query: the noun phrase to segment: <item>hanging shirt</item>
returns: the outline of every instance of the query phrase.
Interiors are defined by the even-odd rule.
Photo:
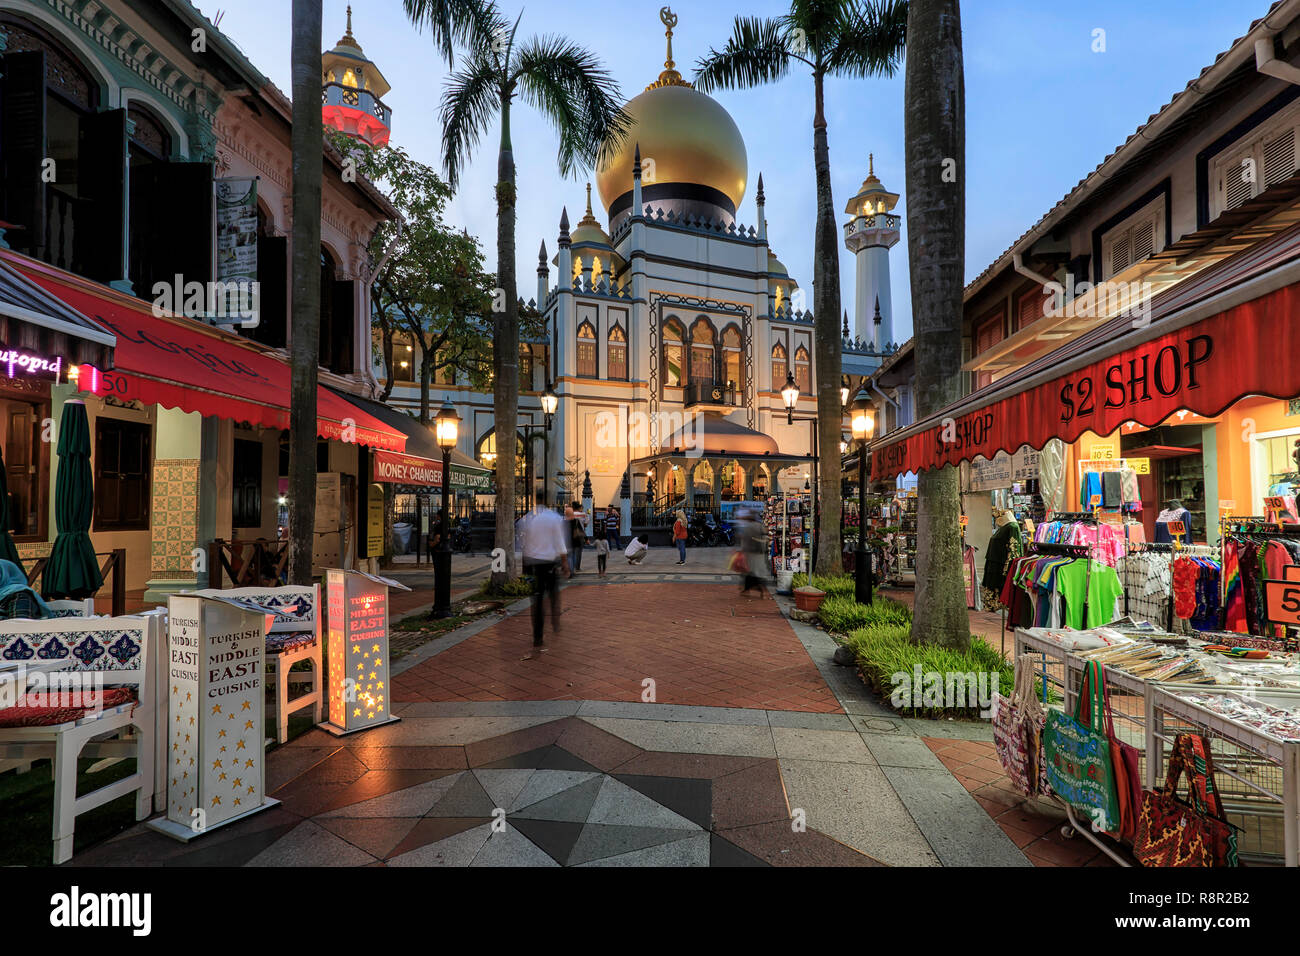
[[[1086,472],[1083,476],[1083,480],[1081,484],[1081,503],[1083,510],[1091,509],[1091,500],[1093,495],[1100,495],[1104,498],[1101,474],[1096,472]]]
[[[1066,601],[1066,627],[1077,629],[1088,629],[1109,623],[1115,619],[1116,601],[1124,593],[1114,568],[1095,561],[1079,559],[1055,571],[1057,588]],[[1085,588],[1086,592],[1086,621],[1084,616]]]

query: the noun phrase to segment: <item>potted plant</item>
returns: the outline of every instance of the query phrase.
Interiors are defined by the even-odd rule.
[[[804,586],[794,589],[796,606],[799,610],[816,613],[826,596],[826,591],[810,586]]]

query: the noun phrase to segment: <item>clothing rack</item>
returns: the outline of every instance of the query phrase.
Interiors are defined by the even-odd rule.
[[[1092,512],[1053,512],[1046,518],[1046,523],[1057,522],[1072,522],[1096,524],[1098,523],[1096,515]]]
[[[1220,520],[1220,539],[1217,546],[1221,568],[1227,565],[1224,545],[1228,539],[1243,540],[1266,538],[1300,538],[1300,524],[1285,522],[1270,521],[1267,516],[1231,516]],[[1221,576],[1220,591],[1221,608],[1219,622],[1220,629],[1226,629],[1227,599],[1227,576]]]
[[[1069,556],[1084,559],[1086,563],[1084,598],[1082,609],[1082,622],[1086,625],[1088,618],[1088,603],[1090,595],[1092,554],[1091,548],[1086,545],[1077,545],[1057,544],[1042,542],[1030,542],[1026,547],[1026,553]]]

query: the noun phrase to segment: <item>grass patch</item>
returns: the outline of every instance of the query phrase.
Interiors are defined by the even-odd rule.
[[[832,575],[812,575],[810,584],[810,576],[804,572],[795,573],[792,579],[792,587],[796,588],[810,586],[822,590],[829,596],[846,596],[853,597],[855,585],[853,576],[848,574]]]
[[[854,651],[862,677],[890,706],[907,716],[930,718],[980,719],[981,705],[977,699],[969,704],[972,684],[966,675],[997,674],[997,691],[1007,697],[1013,689],[1013,669],[994,648],[978,636],[972,636],[970,648],[962,650],[911,642],[909,624],[877,624],[857,629],[849,634],[847,643]],[[912,686],[918,666],[922,675],[921,705],[916,707]],[[900,691],[897,699],[893,699],[896,689]],[[896,682],[895,675],[906,675]],[[985,682],[986,693],[991,690]]]
[[[910,627],[912,612],[906,605],[894,600],[877,596],[871,605],[860,604],[855,601],[850,590],[848,595],[830,594],[823,600],[818,612],[820,623],[830,631],[845,634],[864,627],[887,626]]]
[[[476,616],[456,615],[438,619],[430,618],[426,611],[407,617],[390,625],[392,630],[406,632],[431,632],[440,633],[455,629],[477,618]]]
[[[488,599],[500,597],[515,598],[531,596],[534,589],[533,578],[526,576],[520,576],[506,581],[499,589],[493,587],[490,578],[484,582],[474,596],[477,599]]]

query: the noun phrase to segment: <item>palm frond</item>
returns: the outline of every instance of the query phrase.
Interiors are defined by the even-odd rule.
[[[907,0],[867,0],[852,4],[849,16],[841,25],[827,59],[828,73],[847,77],[892,76],[901,62],[905,48],[908,7]]]
[[[477,49],[469,54],[462,67],[447,78],[440,114],[443,131],[443,164],[449,186],[458,187],[460,172],[468,162],[475,147],[489,126],[501,105],[500,84],[501,76],[487,51]]]
[[[605,153],[621,144],[629,125],[629,119],[620,106],[621,94],[618,85],[594,53],[566,38],[558,36],[531,37],[518,48],[513,58],[511,75],[524,101],[538,110],[551,124],[559,136],[558,165],[563,175],[570,175],[578,168],[592,168]]]
[[[416,28],[428,27],[435,45],[448,64],[454,63],[455,48],[458,44],[469,49],[489,50],[508,26],[492,0],[403,0],[403,9]]]
[[[790,72],[792,35],[782,18],[737,17],[734,22],[733,33],[721,51],[713,49],[697,61],[694,84],[702,92],[708,93],[718,89],[749,88],[781,79]]]

